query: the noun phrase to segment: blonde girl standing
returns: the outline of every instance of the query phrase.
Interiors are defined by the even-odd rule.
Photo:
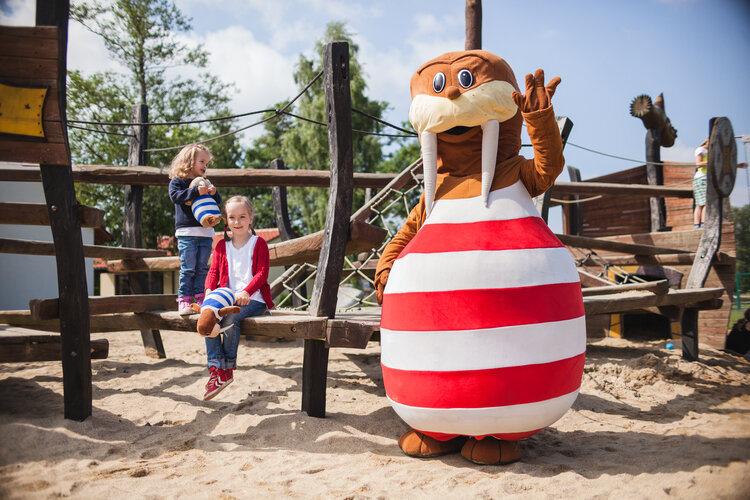
[[[204,297],[203,286],[209,269],[208,264],[215,232],[213,227],[203,227],[193,214],[191,207],[192,202],[200,196],[208,194],[220,205],[221,197],[214,186],[207,187],[201,186],[190,187],[191,180],[197,177],[204,177],[212,156],[207,147],[197,144],[193,144],[184,147],[175,157],[171,164],[169,195],[175,206],[175,235],[177,239],[180,262],[178,297],[178,310],[181,315],[188,315],[193,313],[190,305],[194,298],[197,304],[201,305]]]

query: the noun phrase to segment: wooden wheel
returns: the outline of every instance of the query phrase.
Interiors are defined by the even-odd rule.
[[[728,197],[731,193],[735,184],[737,164],[737,150],[732,125],[728,118],[724,117],[721,117],[712,119],[710,137],[708,151],[708,169],[717,193],[722,197]]]

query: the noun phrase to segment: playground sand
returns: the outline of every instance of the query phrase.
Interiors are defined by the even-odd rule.
[[[701,498],[750,498],[750,362],[704,347],[699,364],[681,361],[679,350],[667,351],[660,342],[636,343],[618,339],[590,341],[581,392],[573,408],[557,423],[523,442],[523,461],[500,467],[472,465],[457,454],[430,459],[414,459],[401,454],[396,439],[406,428],[387,403],[382,385],[377,343],[365,350],[333,349],[330,356],[326,419],[317,419],[300,412],[302,353],[300,342],[268,343],[242,340],[235,382],[210,402],[200,400],[207,377],[203,340],[194,334],[162,332],[168,359],[156,360],[144,356],[139,332],[109,333],[110,358],[93,361],[93,415],[81,423],[63,419],[61,363],[0,364],[0,498],[342,498]],[[0,335],[24,331],[0,326]]]

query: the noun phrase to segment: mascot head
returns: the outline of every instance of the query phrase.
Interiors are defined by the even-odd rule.
[[[486,204],[497,163],[518,154],[520,150],[522,117],[511,96],[513,92],[519,90],[513,71],[503,59],[482,49],[447,53],[423,64],[411,78],[411,91],[412,101],[409,114],[410,121],[420,137],[424,167],[425,205],[428,215],[431,210],[435,192],[439,156],[446,152],[438,150],[438,139],[454,144],[465,143],[463,155],[473,149],[472,142],[476,142],[481,153],[482,196]],[[474,172],[445,171],[449,173],[462,175]],[[450,169],[446,165],[451,162],[443,158],[442,168]]]

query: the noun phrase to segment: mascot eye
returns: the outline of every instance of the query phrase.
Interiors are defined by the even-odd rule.
[[[446,79],[444,73],[440,72],[434,76],[433,83],[433,90],[437,93],[441,92],[445,89]]]
[[[468,69],[464,69],[458,72],[458,80],[460,84],[463,88],[469,88],[473,83],[473,75]]]

